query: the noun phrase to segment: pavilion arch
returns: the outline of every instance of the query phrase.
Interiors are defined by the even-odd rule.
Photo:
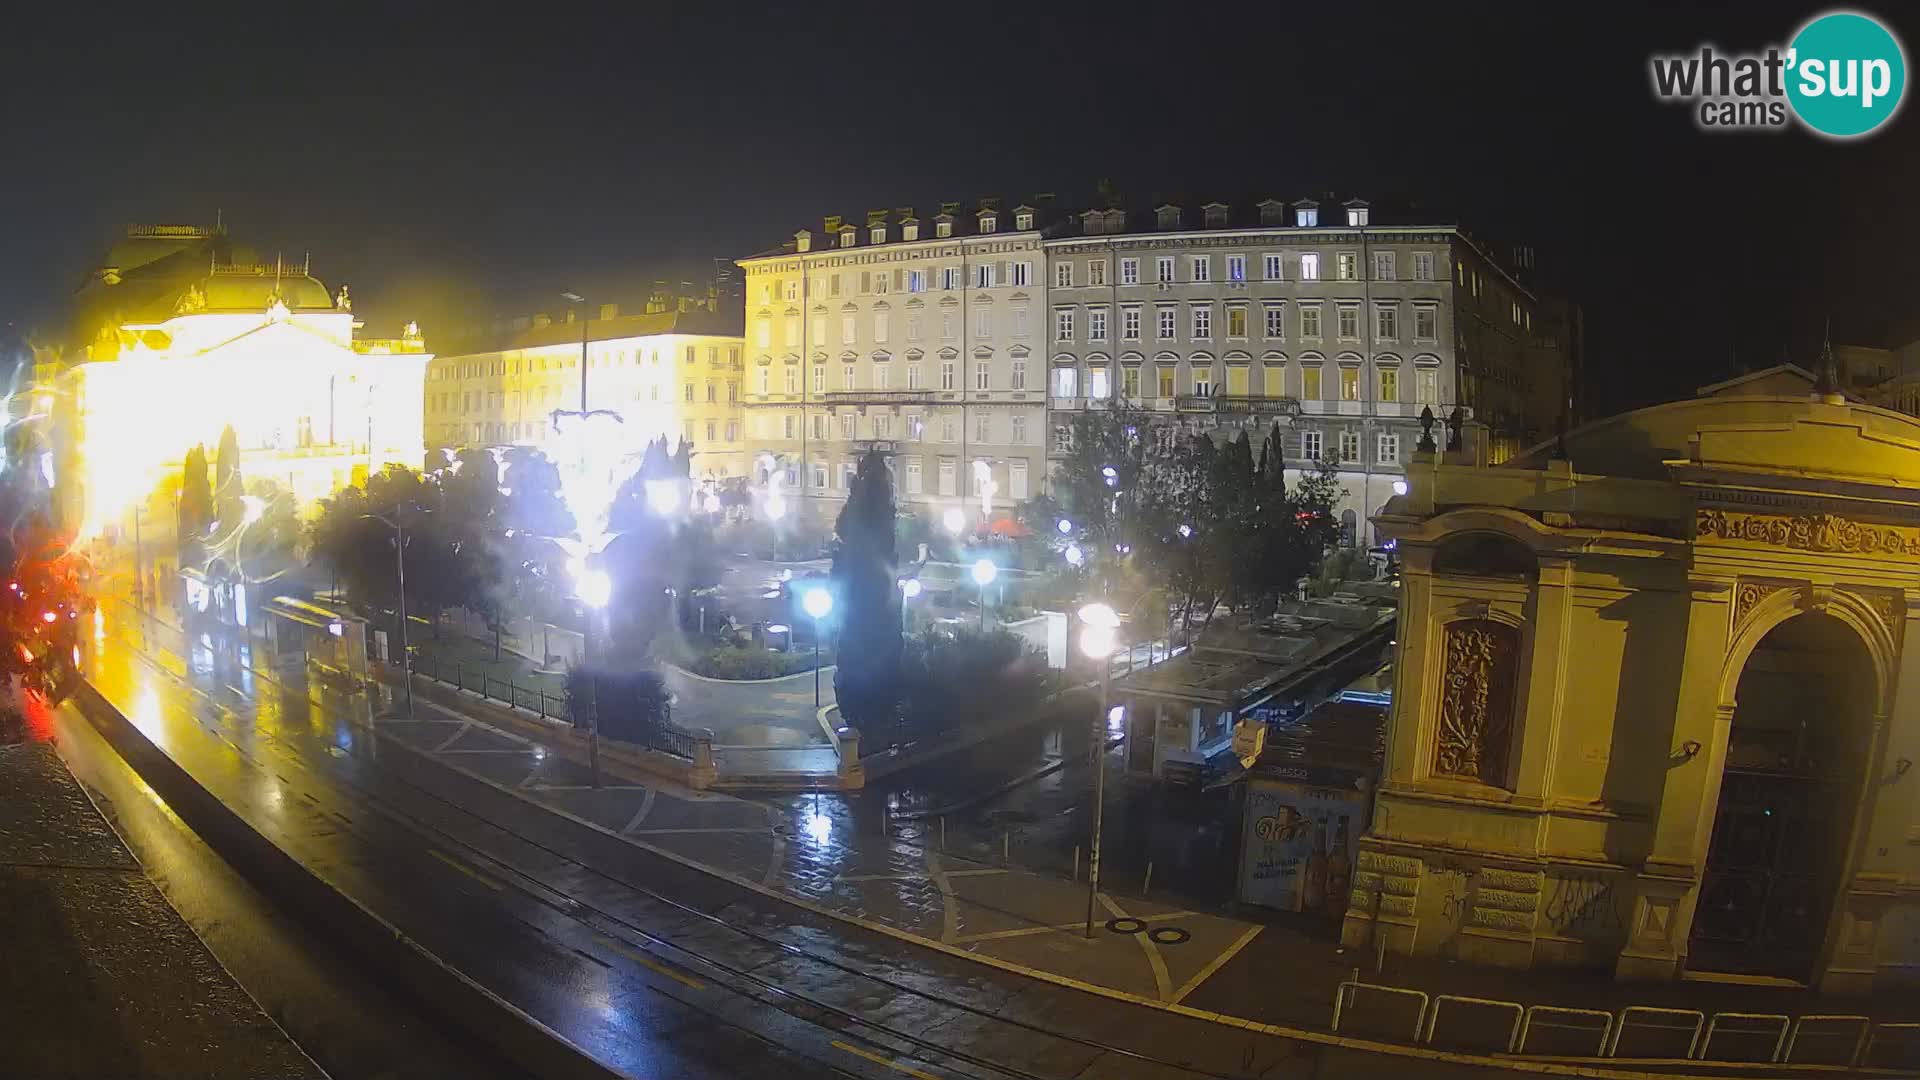
[[[1740,679],[1753,652],[1771,631],[1801,614],[1822,613],[1831,616],[1858,634],[1874,669],[1876,713],[1881,718],[1891,713],[1899,647],[1878,613],[1855,593],[1827,586],[1804,585],[1774,589],[1758,602],[1732,636],[1717,685],[1716,702],[1721,709],[1730,710],[1735,706]]]

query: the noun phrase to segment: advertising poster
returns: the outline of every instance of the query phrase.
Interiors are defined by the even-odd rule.
[[[1240,900],[1280,910],[1319,913],[1337,917],[1344,913],[1350,888],[1355,842],[1366,825],[1369,798],[1346,778],[1337,776],[1304,776],[1302,782],[1256,778],[1248,781],[1240,874]]]

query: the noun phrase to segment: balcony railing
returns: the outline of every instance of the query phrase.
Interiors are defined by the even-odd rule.
[[[869,404],[925,404],[935,401],[935,391],[922,389],[918,390],[857,390],[829,391],[819,396],[820,403],[832,405]]]

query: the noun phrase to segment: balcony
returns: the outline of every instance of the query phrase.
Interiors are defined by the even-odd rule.
[[[818,396],[819,403],[830,405],[875,405],[930,404],[935,400],[935,392],[930,390],[872,390],[859,390],[830,391]]]
[[[1298,416],[1302,412],[1300,402],[1293,396],[1231,395],[1216,395],[1213,399],[1216,411],[1222,413]]]

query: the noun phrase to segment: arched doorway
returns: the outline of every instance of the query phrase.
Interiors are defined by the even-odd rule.
[[[1876,679],[1872,661],[1860,636],[1843,621],[1824,613],[1803,613],[1776,626],[1757,644],[1740,675],[1713,833],[1691,932],[1688,969],[1809,980],[1820,957],[1844,869],[1876,703]]]

